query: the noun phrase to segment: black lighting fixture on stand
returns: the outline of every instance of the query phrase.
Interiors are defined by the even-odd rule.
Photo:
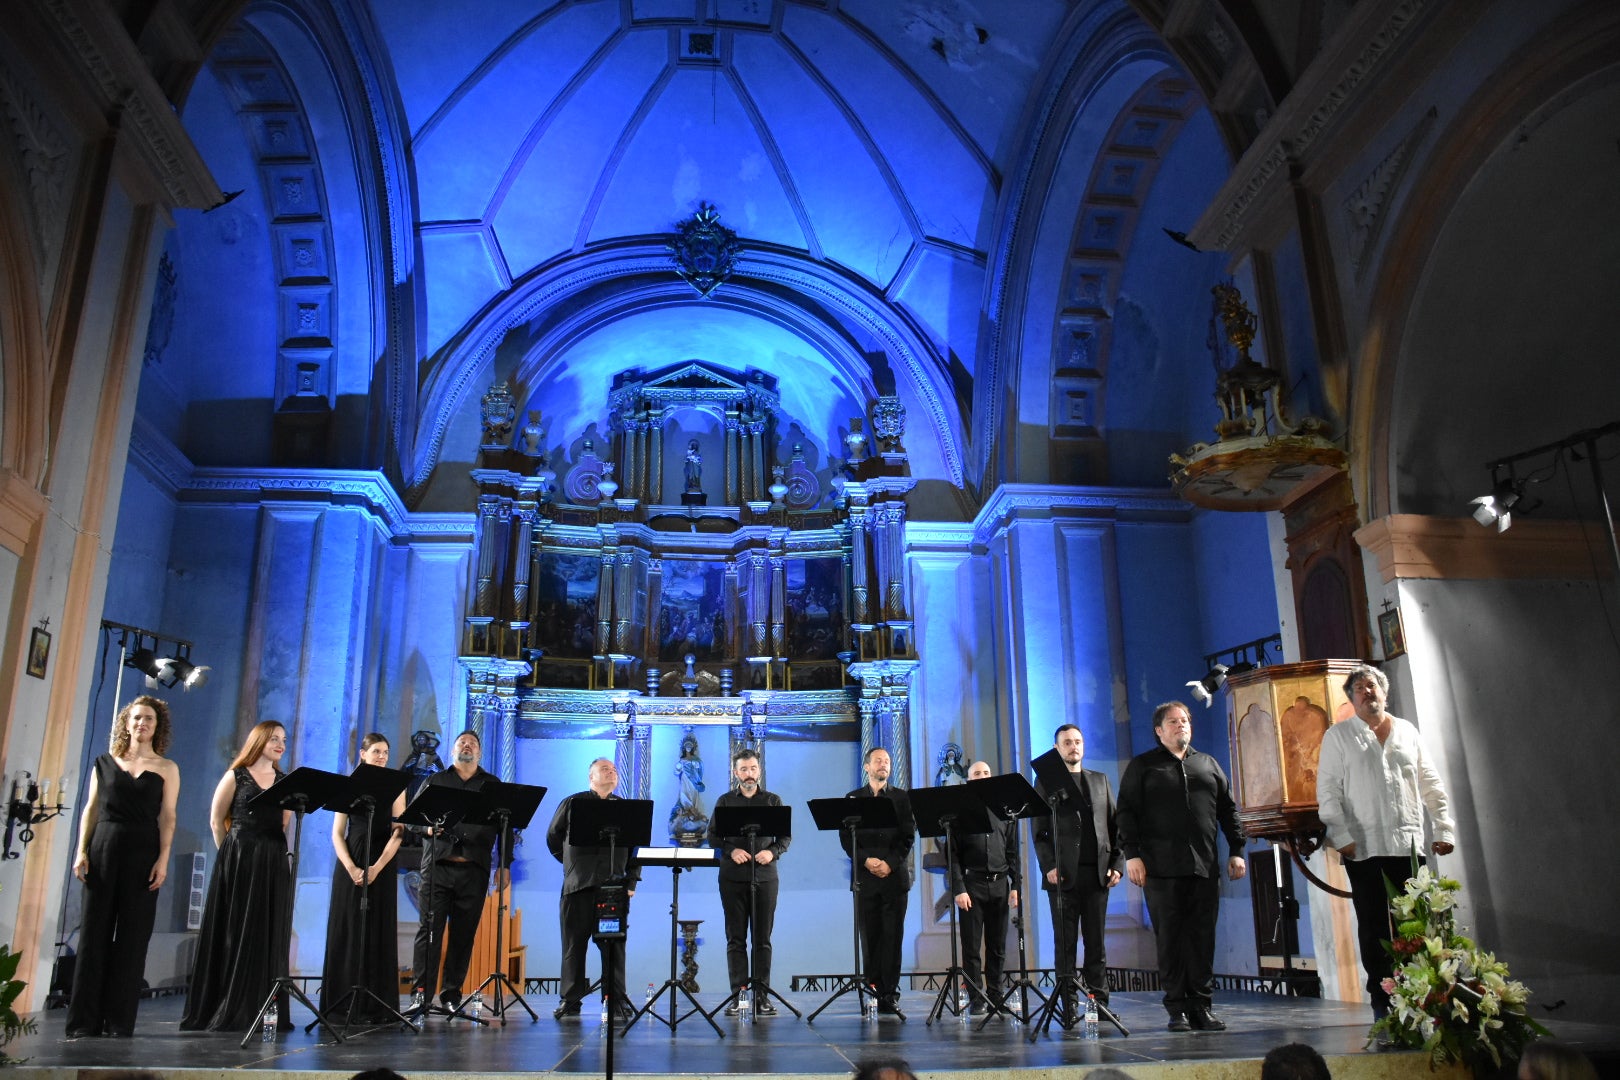
[[[1602,512],[1605,530],[1618,577],[1620,577],[1620,541],[1617,541],[1613,516],[1605,488],[1598,443],[1609,436],[1620,434],[1620,420],[1596,428],[1582,429],[1560,440],[1500,458],[1485,465],[1492,475],[1492,492],[1471,501],[1473,517],[1482,525],[1495,527],[1501,533],[1511,526],[1513,511],[1526,512],[1540,505],[1539,501],[1526,501],[1525,491],[1527,484],[1543,482],[1553,476],[1562,462],[1572,465],[1583,460],[1587,462]],[[1550,454],[1547,464],[1519,479],[1517,465]]]
[[[143,674],[148,689],[181,687],[185,691],[205,685],[212,668],[196,664],[191,658],[194,642],[176,636],[110,620],[102,620],[102,631],[108,643],[116,636],[120,653],[120,668],[130,668]],[[122,704],[121,679],[116,682],[112,713],[115,719]]]
[[[1193,697],[1207,708],[1212,704],[1214,697],[1225,685],[1229,676],[1243,673],[1265,665],[1267,648],[1274,648],[1281,657],[1281,634],[1275,634],[1209,654],[1203,658],[1207,671],[1201,678],[1186,682]]]

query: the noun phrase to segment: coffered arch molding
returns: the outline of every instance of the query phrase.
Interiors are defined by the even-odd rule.
[[[1035,253],[1048,228],[1072,234],[1079,220],[1071,207],[1059,222],[1049,217],[1049,202],[1065,152],[1081,121],[1094,118],[1101,129],[1113,125],[1115,111],[1100,119],[1088,116],[1097,97],[1123,79],[1129,84],[1126,99],[1167,72],[1180,70],[1166,43],[1133,12],[1105,2],[1078,7],[1065,24],[1062,47],[1056,50],[1041,83],[1048,89],[1034,99],[1023,127],[1022,169],[1009,176],[998,212],[998,229],[987,287],[988,334],[983,334],[975,381],[971,458],[975,480],[985,491],[1016,476],[1015,441],[1010,434],[1016,423],[1021,344],[1031,291],[1037,272]],[[1035,361],[1046,365],[1050,358],[1044,353]]]
[[[1396,512],[1396,431],[1392,424],[1399,369],[1421,284],[1451,211],[1480,170],[1530,116],[1582,82],[1597,77],[1620,77],[1620,9],[1609,3],[1591,3],[1571,11],[1526,44],[1487,79],[1439,137],[1433,155],[1407,179],[1409,197],[1396,218],[1372,288],[1368,320],[1357,359],[1351,404],[1352,479],[1364,520],[1375,520]]]
[[[540,272],[494,301],[451,342],[424,383],[410,491],[413,501],[425,488],[440,455],[451,420],[466,404],[482,395],[499,352],[511,334],[530,328],[522,353],[503,376],[528,386],[549,356],[610,319],[654,307],[692,302],[693,289],[674,275],[664,245],[641,243],[577,257]],[[920,439],[922,422],[937,440],[946,479],[960,488],[964,475],[964,426],[953,399],[945,364],[925,334],[909,316],[851,276],[787,251],[754,249],[740,257],[734,275],[706,302],[768,319],[821,350],[850,382],[871,395],[895,391],[924,413],[912,416],[912,430]],[[882,385],[860,345],[863,336],[878,346],[897,383],[892,391]]]
[[[40,306],[41,289],[36,266],[36,248],[25,209],[29,204],[21,163],[8,151],[0,154],[0,468],[11,470],[31,485],[43,485],[48,442],[49,382],[45,375],[45,335]]]

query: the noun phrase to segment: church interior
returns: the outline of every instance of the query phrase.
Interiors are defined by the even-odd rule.
[[[13,0],[0,6],[0,751],[9,804],[0,919],[37,1011],[76,927],[75,808],[118,703],[146,690],[132,652],[178,650],[208,678],[157,688],[173,709],[180,817],[146,978],[183,984],[209,858],[208,795],[254,722],[284,723],[290,764],[348,773],[367,731],[388,736],[394,763],[472,727],[492,774],[549,790],[512,870],[527,975],[554,976],[560,948],[549,914],[563,876],[538,832],[599,756],[617,762],[622,793],[654,802],[654,845],[696,837],[740,747],[761,752],[765,786],[795,808],[795,840],[783,859],[775,970],[786,975],[842,971],[850,922],[847,859],[804,805],[858,786],[864,749],[889,749],[901,788],[939,785],[972,760],[1025,775],[1063,722],[1084,732],[1087,765],[1111,778],[1152,745],[1156,703],[1193,702],[1193,743],[1240,779],[1234,689],[1192,698],[1210,667],[1372,660],[1391,677],[1390,710],[1423,730],[1452,794],[1463,923],[1560,1017],[1607,1020],[1620,993],[1615,861],[1586,843],[1617,809],[1602,733],[1620,718],[1620,561],[1609,497],[1620,496],[1620,364],[1607,362],[1620,283],[1620,5],[1591,0],[478,0]],[[1329,1000],[1363,1001],[1348,904],[1306,880],[1343,881],[1336,853],[1302,848],[1296,863],[1260,829],[1250,841],[1266,872],[1223,884],[1215,971],[1253,977],[1274,960],[1271,874],[1288,874],[1302,910],[1288,948]],[[318,975],[333,858],[322,813],[303,829],[293,968]],[[949,901],[921,841],[903,962],[927,970],[947,962]],[[664,978],[669,877],[648,874],[630,941],[630,986]],[[1122,882],[1108,902],[1109,964],[1153,968],[1143,891]],[[724,982],[719,903],[700,878],[680,891],[713,990]],[[1051,966],[1051,937],[1035,917],[1030,963]],[[416,918],[401,880],[401,939]]]

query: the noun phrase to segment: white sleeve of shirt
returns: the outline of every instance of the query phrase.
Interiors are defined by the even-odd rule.
[[[1431,817],[1434,841],[1455,844],[1455,825],[1449,809],[1449,798],[1426,744],[1419,733],[1416,737],[1419,767],[1417,780],[1419,794],[1428,810]]]

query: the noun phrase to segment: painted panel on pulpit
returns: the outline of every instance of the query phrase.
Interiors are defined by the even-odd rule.
[[[540,557],[537,580],[531,583],[534,596],[534,628],[531,639],[551,657],[589,659],[596,651],[597,594],[601,570],[601,558],[595,555],[545,552]]]
[[[842,560],[838,558],[785,559],[787,657],[795,661],[834,660],[844,638],[844,613],[842,607]]]
[[[659,661],[681,661],[690,652],[698,662],[723,659],[727,656],[727,618],[725,600],[725,563],[665,559],[663,566],[657,642]]]

